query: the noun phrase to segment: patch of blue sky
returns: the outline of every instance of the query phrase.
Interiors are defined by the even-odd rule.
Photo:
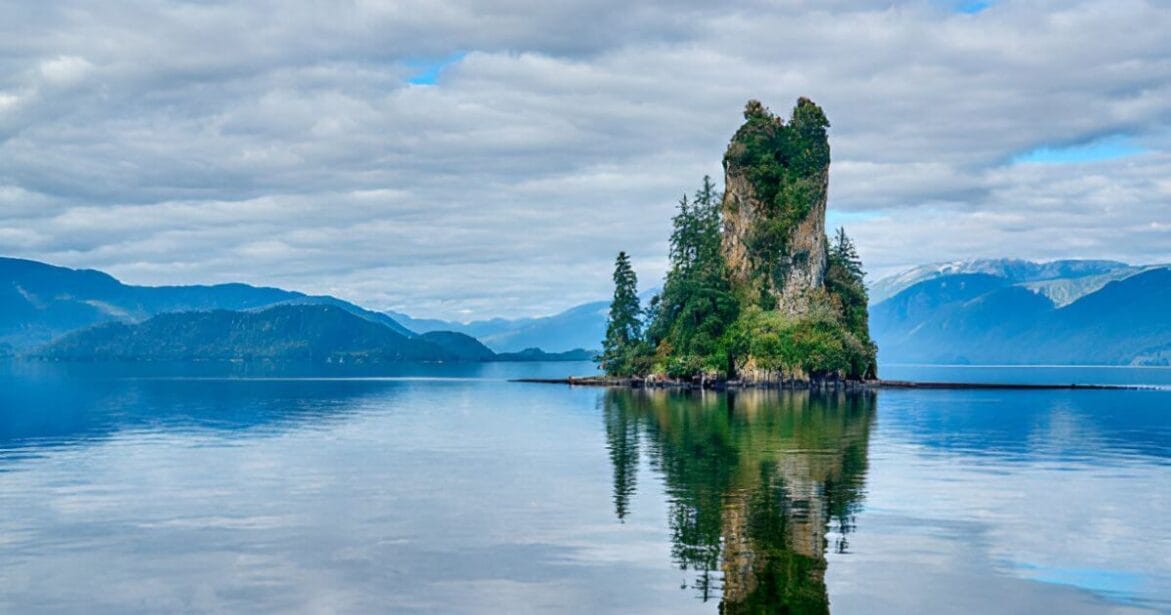
[[[1013,157],[1012,161],[1016,163],[1044,163],[1051,164],[1097,162],[1117,159],[1144,153],[1145,149],[1137,145],[1126,135],[1112,135],[1081,144],[1061,147],[1042,147],[1033,149]]]
[[[839,227],[846,227],[848,233],[851,223],[865,222],[879,218],[882,215],[876,211],[838,211],[831,209],[827,211],[826,220],[826,227],[830,232]]]
[[[466,56],[466,52],[459,51],[442,58],[419,58],[407,60],[406,64],[413,72],[407,79],[408,83],[415,85],[435,85],[438,81],[440,75],[444,69],[459,62]]]
[[[976,14],[981,12],[990,7],[994,4],[994,0],[933,0],[937,6],[944,10],[964,14]]]
[[[840,221],[840,223],[864,223],[864,221],[873,220],[882,216],[882,214],[873,210],[851,211],[846,211],[830,210],[826,212],[826,219],[831,220]]]
[[[960,2],[956,5],[955,10],[962,13],[971,14],[976,14],[986,9],[992,5],[991,0],[965,0]]]

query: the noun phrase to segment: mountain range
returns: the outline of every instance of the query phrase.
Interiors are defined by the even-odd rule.
[[[382,363],[400,361],[502,361],[589,360],[593,353],[579,348],[548,353],[534,345],[520,345],[498,354],[470,335],[436,324],[443,321],[418,321],[432,325],[415,332],[387,314],[372,311],[332,296],[313,296],[291,290],[236,284],[149,287],[128,285],[101,271],[71,269],[23,259],[0,258],[0,356],[14,354],[53,361],[299,361],[345,363]],[[512,339],[541,341],[588,340],[590,334],[578,327],[572,313],[560,318],[490,321],[493,326],[515,332]]]
[[[1136,266],[1110,260],[1060,260],[1041,263],[1017,259],[977,259],[922,265],[878,280],[869,286],[870,303],[877,304],[920,282],[958,274],[987,274],[1023,286],[1048,297],[1059,307],[1071,303],[1080,297],[1100,289],[1112,281],[1124,279],[1142,271],[1165,267],[1161,265]]]
[[[922,279],[903,286],[912,277],[904,273],[898,281],[888,281],[886,288],[904,286],[891,296],[870,306],[871,333],[879,347],[880,363],[1171,365],[1171,269],[1160,267],[1137,267],[1101,261],[1066,261],[1032,268],[993,268],[982,265],[960,268],[934,266],[920,271]]]
[[[609,310],[610,300],[601,300],[578,305],[550,316],[511,319],[497,318],[472,321],[467,323],[434,319],[414,318],[404,313],[389,311],[385,313],[406,327],[420,333],[439,330],[457,331],[475,337],[498,353],[517,354],[537,348],[550,352],[565,353],[574,351],[598,349],[604,337]],[[639,297],[644,306],[660,290],[656,287],[640,292]]]
[[[106,273],[93,270],[76,270],[23,259],[0,258],[0,343],[18,351],[40,346],[67,332],[106,322],[137,322],[159,314],[174,312],[218,310],[246,310],[283,305],[332,305],[368,321],[380,324],[406,337],[413,337],[414,333],[386,315],[328,296],[311,296],[293,291],[235,283],[231,284],[153,287],[126,285]]]
[[[336,305],[283,304],[255,311],[216,310],[159,314],[139,323],[107,322],[70,333],[31,353],[34,358],[62,361],[180,362],[195,361],[253,361],[372,364],[406,361],[492,361],[496,355],[473,338],[455,332],[437,332],[408,337],[381,323],[366,319]]]
[[[609,306],[609,301],[598,301],[580,305],[551,316],[513,319],[496,318],[465,323],[431,319],[417,319],[398,312],[385,313],[407,328],[420,333],[443,330],[459,332],[475,337],[496,352],[519,352],[533,347],[556,352],[577,349],[590,349],[599,348],[604,335]]]
[[[1171,282],[1166,265],[1133,265],[1109,260],[1067,260],[1036,262],[1017,259],[982,259],[924,265],[878,280],[871,285],[871,333],[879,347],[879,361],[889,363],[1076,364],[1166,364],[1171,356],[1171,296]],[[550,317],[509,320],[495,319],[463,323],[412,318],[397,312],[389,315],[415,331],[447,329],[475,336],[498,353],[531,346],[553,351],[574,347],[587,347],[603,337],[609,302],[597,301],[578,306]],[[641,293],[645,303],[654,290]]]
[[[608,301],[589,302],[548,317],[479,320],[467,323],[411,317],[397,312],[378,313],[338,298],[243,284],[150,287],[127,285],[100,271],[70,269],[27,260],[0,258],[0,353],[28,354],[54,360],[92,360],[113,356],[134,360],[173,360],[198,356],[235,360],[248,358],[375,362],[395,360],[462,361],[588,360],[604,335]],[[871,284],[871,332],[883,363],[1054,364],[1171,365],[1171,269],[1162,265],[1138,266],[1111,261],[1066,260],[1041,263],[1010,259],[989,259],[924,265]]]

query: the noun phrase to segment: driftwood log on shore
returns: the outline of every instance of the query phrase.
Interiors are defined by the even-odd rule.
[[[750,382],[710,380],[703,383],[677,380],[649,378],[619,378],[600,376],[545,379],[539,378],[525,378],[512,380],[512,382],[553,384],[580,386],[681,389],[709,389],[713,390],[742,389],[844,390],[849,391],[888,389],[924,389],[961,390],[965,389],[998,390],[1121,390],[1146,388],[1138,385],[1074,384],[979,383],[897,381],[889,380],[855,381],[835,380]]]

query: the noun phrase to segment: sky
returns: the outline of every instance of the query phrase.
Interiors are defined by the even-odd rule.
[[[244,282],[334,295],[374,308],[449,319],[541,315],[609,296],[614,255],[630,252],[643,288],[659,284],[665,269],[670,220],[676,201],[709,174],[722,182],[721,156],[751,97],[786,115],[800,95],[820,103],[832,123],[829,226],[845,225],[873,278],[928,262],[987,257],[1117,259],[1137,264],[1171,261],[1171,3],[1127,0],[878,2],[859,0],[704,2],[406,0],[379,2],[56,1],[6,0],[0,7],[0,254],[106,271],[131,284]]]

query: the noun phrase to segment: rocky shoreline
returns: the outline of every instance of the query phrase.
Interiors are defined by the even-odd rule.
[[[1130,390],[1146,388],[1138,385],[1069,384],[984,383],[932,382],[881,380],[820,380],[750,381],[728,380],[709,380],[702,382],[657,378],[619,378],[603,376],[547,378],[528,378],[514,379],[509,382],[602,387],[697,390],[732,390],[755,389],[837,391],[863,391],[883,389],[976,390]]]

